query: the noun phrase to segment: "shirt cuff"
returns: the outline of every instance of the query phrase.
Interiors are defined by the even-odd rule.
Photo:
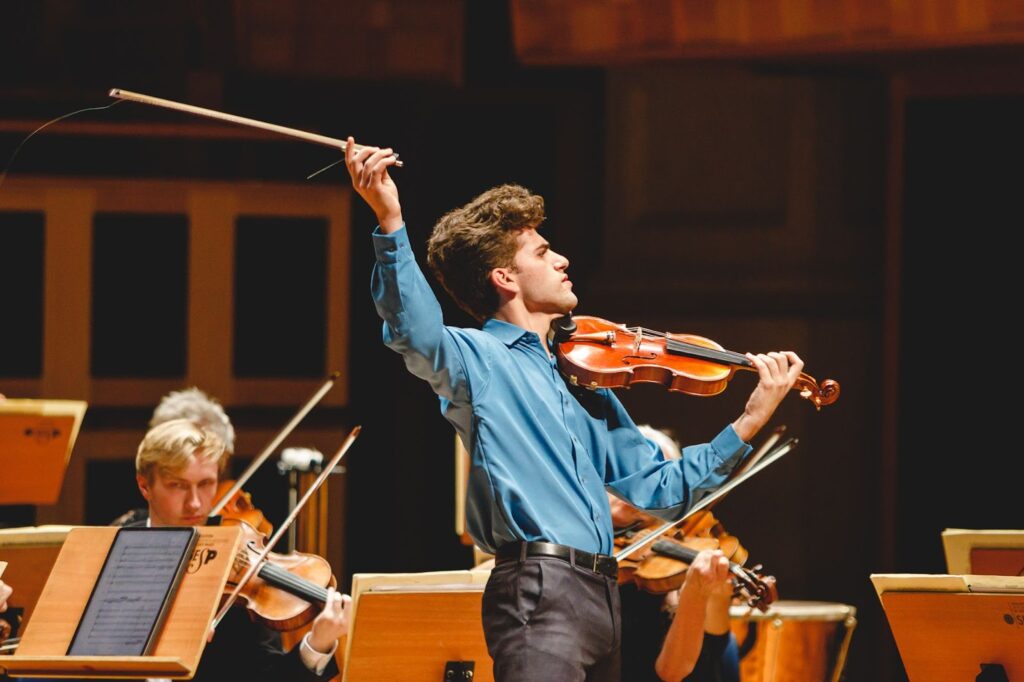
[[[378,225],[372,234],[372,239],[377,260],[381,263],[394,263],[404,254],[409,257],[412,253],[407,230],[404,224],[401,228],[391,233],[383,233]]]
[[[322,674],[327,665],[335,653],[339,643],[336,639],[329,653],[320,653],[314,649],[309,642],[311,633],[307,633],[303,638],[300,645],[300,657],[304,665],[311,671],[318,675]]]
[[[741,456],[746,456],[753,448],[739,437],[732,424],[728,424],[711,442],[711,446],[718,454],[722,461],[728,461]]]

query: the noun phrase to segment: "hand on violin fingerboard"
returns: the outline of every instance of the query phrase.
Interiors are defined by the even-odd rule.
[[[350,136],[347,140],[345,161],[355,190],[367,203],[375,213],[381,228],[386,233],[391,233],[401,228],[404,223],[402,216],[397,187],[388,173],[388,169],[398,162],[391,148],[361,147],[357,150],[355,140]]]
[[[702,550],[697,556],[687,571],[683,590],[688,586],[699,591],[701,597],[706,598],[727,592],[730,596],[732,591],[730,580],[729,563],[721,550]]]
[[[732,425],[741,439],[749,442],[753,437],[769,420],[780,403],[788,394],[800,376],[804,363],[797,354],[791,351],[763,354],[745,354],[757,369],[759,381],[747,402],[743,413]]]
[[[323,610],[314,620],[311,627],[309,644],[316,652],[327,653],[332,651],[337,640],[348,632],[349,624],[349,614],[351,603],[351,597],[336,591],[332,588],[328,588],[328,597]]]

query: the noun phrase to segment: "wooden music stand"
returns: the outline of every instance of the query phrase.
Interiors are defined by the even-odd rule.
[[[983,530],[945,529],[942,534],[948,572],[952,574],[963,574],[1017,576],[1024,575],[1024,530]]]
[[[0,661],[10,675],[91,678],[164,678],[187,679],[193,676],[206,643],[207,632],[219,602],[241,540],[241,531],[236,526],[200,527],[200,537],[190,564],[177,592],[152,654],[147,656],[66,656],[67,652],[109,549],[119,528],[113,527],[79,527],[69,532],[15,654]]]
[[[29,621],[36,604],[68,533],[72,526],[47,526],[0,529],[0,556],[9,564],[6,571],[6,582],[16,587],[10,603],[11,608],[22,608],[20,634]]]
[[[1024,578],[995,576],[953,575],[872,575],[871,578],[887,616],[910,682],[933,682],[937,680],[976,680],[984,665],[994,666],[990,680],[1024,680]]]
[[[0,480],[0,504],[29,504],[50,505],[57,504],[66,468],[88,404],[82,401],[58,400],[29,400],[17,399],[0,401],[0,471],[4,472]]]
[[[353,578],[352,593],[353,601],[343,680],[347,682],[398,680],[405,682],[441,682],[463,680],[493,682],[492,661],[487,652],[481,620],[481,599],[490,571],[451,571],[413,574],[356,574]],[[472,670],[472,676],[466,676],[465,670]]]

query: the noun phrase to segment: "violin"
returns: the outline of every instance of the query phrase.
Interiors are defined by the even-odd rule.
[[[596,317],[578,316],[556,321],[554,330],[559,368],[572,384],[592,389],[628,387],[636,383],[656,383],[664,385],[670,390],[701,396],[716,395],[724,391],[737,369],[757,371],[753,363],[743,354],[728,351],[711,339],[691,334],[666,333],[639,327],[629,327]],[[807,373],[801,373],[794,387],[817,408],[834,403],[839,396],[840,386],[836,381],[828,379],[820,383]]]
[[[664,594],[678,589],[684,581],[687,570],[700,551],[721,549],[729,561],[729,570],[733,577],[734,598],[741,598],[748,606],[765,611],[778,597],[775,577],[761,575],[761,566],[746,569],[742,564],[747,558],[746,552],[735,537],[730,535],[728,542],[724,543],[709,535],[701,537],[687,537],[682,535],[677,528],[672,528],[644,549],[619,559],[619,583],[632,582],[645,591],[657,594]],[[615,541],[618,548],[638,541],[653,532],[652,528],[633,529],[629,528],[618,534]]]
[[[312,621],[327,601],[327,587],[336,587],[337,583],[328,562],[320,556],[298,552],[286,554],[268,552],[254,575],[239,589],[239,600],[244,603],[252,619],[278,631],[294,630]],[[259,562],[258,557],[266,550],[265,535],[244,520],[226,519],[225,525],[238,525],[242,530],[242,547],[236,556],[225,590],[228,594],[236,587],[247,570]]]
[[[218,501],[224,500],[219,512],[222,519],[244,523],[265,537],[270,537],[273,533],[274,527],[266,518],[262,511],[256,507],[252,501],[251,494],[238,488],[230,496],[226,495],[237,483],[233,480],[219,481],[215,496]]]
[[[292,630],[310,622],[327,600],[327,587],[337,585],[328,563],[320,557],[296,552],[286,555],[276,554],[271,551],[308,501],[322,485],[358,437],[362,427],[356,426],[349,434],[338,451],[292,510],[273,536],[265,541],[260,532],[244,521],[233,521],[243,529],[243,549],[236,555],[231,578],[225,588],[225,597],[213,622],[214,629],[238,599],[242,599],[248,608],[251,617],[276,630]]]

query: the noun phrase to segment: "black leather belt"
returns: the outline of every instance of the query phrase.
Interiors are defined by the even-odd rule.
[[[613,579],[617,579],[618,571],[617,562],[614,557],[601,554],[594,554],[559,544],[537,541],[506,544],[499,548],[495,556],[496,565],[510,561],[520,561],[530,556],[544,556],[557,558],[565,561],[577,567],[586,569]]]

